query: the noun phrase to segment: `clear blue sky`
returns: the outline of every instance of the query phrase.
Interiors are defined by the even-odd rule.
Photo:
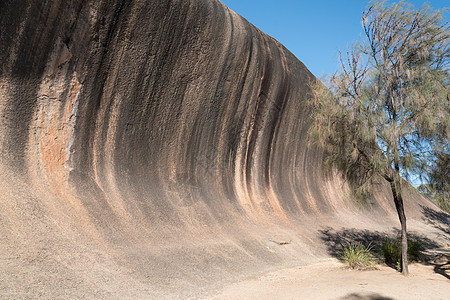
[[[363,0],[251,0],[220,0],[226,5],[263,31],[278,40],[303,62],[316,77],[320,77],[324,74],[332,74],[337,68],[337,53],[339,49],[344,51],[351,42],[359,39],[361,32],[361,16],[368,2]],[[412,0],[408,1],[418,9],[424,2],[428,2],[434,10],[450,6],[450,0],[433,0],[429,1]],[[446,12],[447,20],[450,13]]]

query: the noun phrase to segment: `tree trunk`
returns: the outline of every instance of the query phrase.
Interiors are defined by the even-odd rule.
[[[391,183],[391,188],[396,208],[399,218],[401,226],[402,255],[401,256],[401,271],[403,275],[407,276],[409,272],[408,271],[407,251],[408,247],[407,240],[407,236],[406,219],[401,191],[401,180],[399,172],[396,167],[395,174],[395,179]]]

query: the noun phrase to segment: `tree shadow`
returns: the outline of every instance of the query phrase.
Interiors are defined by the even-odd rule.
[[[380,262],[384,261],[383,257],[382,246],[387,238],[393,238],[400,236],[400,230],[393,228],[390,234],[384,232],[344,228],[339,231],[337,231],[329,227],[318,231],[321,235],[320,237],[324,242],[327,247],[328,253],[332,256],[339,259],[342,251],[349,243],[360,243],[365,246],[371,246],[372,253]],[[431,250],[439,248],[439,245],[434,241],[426,237],[413,232],[409,232],[407,237],[420,243],[423,251]],[[449,262],[441,264],[430,261],[424,256],[422,262],[428,265],[432,265],[436,273],[448,278],[449,278],[447,272],[450,268]],[[386,264],[395,270],[397,266],[393,264]]]
[[[371,245],[373,254],[379,259],[383,259],[382,246],[386,239],[400,236],[400,230],[393,228],[390,234],[385,232],[353,229],[343,229],[339,231],[336,231],[331,228],[326,228],[319,231],[321,235],[321,238],[327,246],[329,254],[339,259],[340,254],[344,247],[348,245],[348,243],[360,243],[366,246]],[[438,248],[439,246],[436,242],[426,237],[409,231],[408,238],[419,242],[422,246],[424,250],[428,250]]]
[[[437,211],[428,207],[421,205],[422,210],[423,214],[423,218],[422,219],[428,224],[430,224],[437,229],[449,235],[450,235],[450,214],[447,213],[443,211]]]
[[[382,296],[382,295],[374,293],[365,295],[356,293],[351,293],[339,299],[344,300],[394,300],[394,298]]]
[[[377,250],[380,249],[383,242],[388,236],[387,234],[382,232],[376,231],[363,230],[351,229],[343,229],[340,231],[336,231],[329,227],[319,231],[321,235],[320,237],[326,244],[328,253],[335,258],[340,258],[341,251],[350,243],[360,243],[366,246],[371,245],[375,249],[374,253],[377,258],[381,258],[381,252]]]
[[[441,263],[443,264],[435,263],[429,263],[429,264],[434,266],[434,272],[441,275],[450,280],[450,275],[447,273],[450,273],[450,262],[446,262],[448,263]]]
[[[423,216],[423,221],[428,224],[432,225],[432,226],[441,231],[446,235],[450,235],[450,214],[443,211],[438,211],[426,206],[421,205]],[[438,254],[437,257],[441,256],[445,260],[440,262],[435,259],[434,262],[427,262],[428,265],[432,265],[434,269],[435,273],[439,274],[450,280],[450,263],[448,255]],[[436,252],[439,253],[439,251]]]

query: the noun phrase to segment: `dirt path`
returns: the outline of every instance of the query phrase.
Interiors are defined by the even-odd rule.
[[[343,299],[350,300],[357,299],[374,300],[403,299],[407,300],[420,299],[435,299],[450,300],[450,293],[449,264],[443,266],[438,270],[441,274],[435,272],[435,266],[419,264],[410,264],[410,276],[406,278],[399,273],[388,267],[380,266],[380,270],[368,271],[358,271],[346,269],[337,259],[329,259],[313,265],[281,270],[264,275],[254,280],[239,283],[225,288],[220,295],[212,298],[216,300],[225,299]]]

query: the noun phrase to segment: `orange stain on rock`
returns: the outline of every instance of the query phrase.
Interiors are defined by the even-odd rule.
[[[81,88],[81,83],[74,77],[70,84],[70,91],[66,101],[59,99],[61,101],[45,103],[41,105],[41,113],[39,126],[40,128],[38,137],[41,155],[42,165],[51,187],[54,192],[63,199],[68,202],[72,202],[69,198],[71,193],[65,192],[69,186],[67,181],[69,172],[70,148],[70,142],[73,137],[74,124],[76,101]],[[64,106],[63,114],[60,116],[60,106],[62,103]]]

